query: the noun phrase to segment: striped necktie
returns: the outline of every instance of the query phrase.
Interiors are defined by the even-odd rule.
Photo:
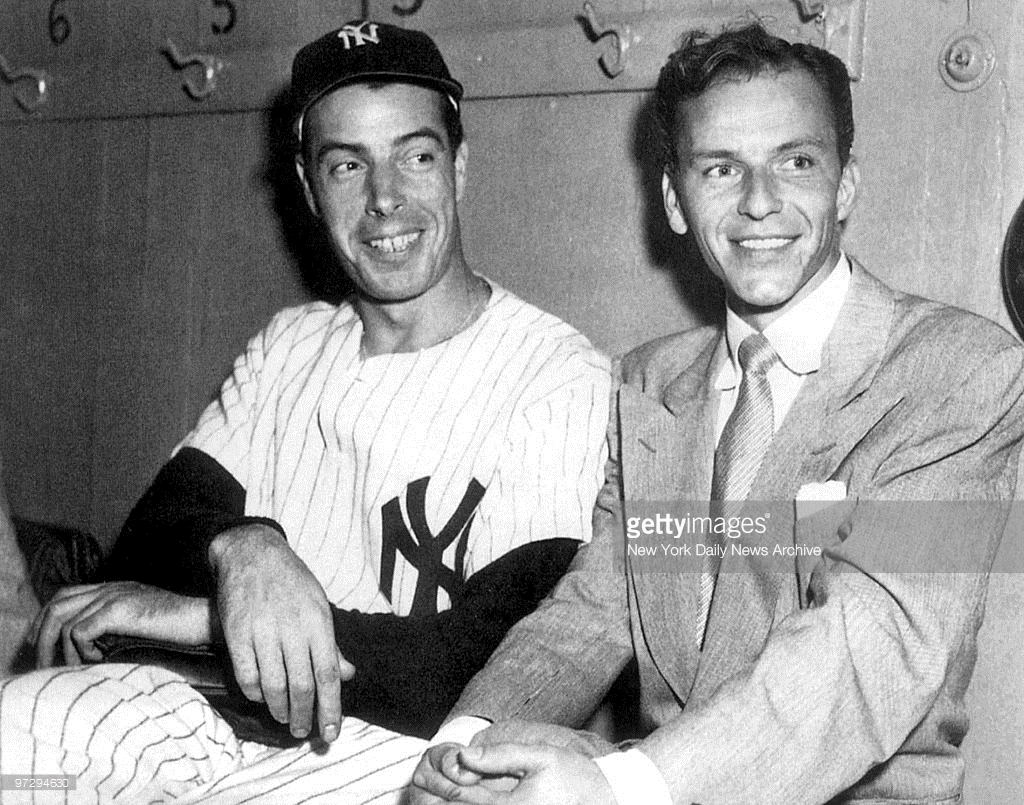
[[[711,493],[711,513],[713,517],[728,517],[737,514],[749,492],[774,432],[774,417],[772,397],[766,373],[779,357],[761,332],[746,337],[737,349],[742,375],[735,406],[724,427],[715,454]],[[700,607],[697,626],[697,643],[702,646],[710,608],[721,560],[717,553],[710,553],[705,556],[700,579]],[[718,534],[711,534],[711,541],[719,545]]]

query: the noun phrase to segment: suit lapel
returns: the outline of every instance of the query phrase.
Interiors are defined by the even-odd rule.
[[[714,444],[714,418],[718,401],[713,386],[714,372],[725,354],[724,338],[711,339],[694,363],[694,371],[684,373],[667,386],[659,402],[625,384],[619,392],[619,408],[622,430],[623,484],[627,511],[646,502],[656,507],[693,501],[702,502],[709,500]],[[699,654],[695,636],[701,558],[691,556],[673,564],[670,573],[630,572],[631,583],[638,602],[636,618],[652,660],[681,701],[686,699],[695,676]]]
[[[893,400],[864,399],[879,366],[893,325],[894,293],[855,263],[851,284],[837,321],[824,346],[820,371],[808,378],[770,446],[748,498],[753,506],[771,502],[772,524],[769,530],[770,546],[794,534],[795,514],[793,502],[800,487],[808,482],[843,479],[843,463],[861,437],[893,405]],[[780,602],[785,613],[798,604],[797,597],[802,583],[794,561],[794,573],[754,573],[748,560],[728,555],[724,560],[708,622],[708,632],[691,698],[698,702],[710,696],[722,681],[755,659],[762,650],[780,605],[779,594],[785,589],[792,599]]]

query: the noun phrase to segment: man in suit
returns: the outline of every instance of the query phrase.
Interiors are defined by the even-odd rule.
[[[595,537],[540,609],[515,627],[462,696],[413,776],[414,805],[436,803],[734,803],[959,802],[964,768],[959,748],[967,727],[964,696],[974,663],[988,570],[1007,518],[1024,424],[1024,350],[1002,329],[965,311],[894,291],[845,254],[839,240],[858,188],[849,82],[842,62],[821,49],[782,41],[755,25],[711,37],[692,32],[662,70],[656,94],[667,150],[662,191],[671,228],[693,236],[707,265],[725,286],[725,322],[658,339],[632,352],[621,364],[607,481],[595,512]],[[710,500],[712,521],[768,524],[764,531],[677,540],[693,549],[676,564],[645,563],[631,548],[658,529],[652,513],[672,500],[684,510]],[[632,657],[638,662],[644,738],[624,751],[566,728],[582,724]]]

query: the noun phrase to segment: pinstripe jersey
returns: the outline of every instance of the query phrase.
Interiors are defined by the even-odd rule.
[[[555,537],[589,540],[592,507],[602,480],[610,382],[609,361],[568,325],[492,283],[492,296],[478,320],[454,337],[421,351],[364,357],[361,352],[362,323],[352,305],[317,302],[283,310],[249,344],[215,399],[180,446],[202,449],[222,464],[246,490],[246,514],[272,518],[282,525],[292,548],[317,577],[331,602],[342,608],[418,615],[446,609],[467,577],[504,553],[527,542]]]

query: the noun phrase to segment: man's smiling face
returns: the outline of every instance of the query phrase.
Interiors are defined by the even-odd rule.
[[[461,261],[457,204],[465,185],[465,145],[453,151],[446,132],[441,107],[447,100],[434,90],[408,84],[395,83],[378,86],[355,84],[336,89],[312,106],[305,118],[305,159],[297,163],[311,209],[323,220],[336,252],[342,259],[353,283],[363,296],[381,303],[412,300],[443,284],[454,262]]]
[[[852,158],[845,167],[840,164],[827,96],[807,72],[793,70],[718,81],[697,97],[681,102],[676,114],[677,167],[663,178],[664,201],[670,224],[678,234],[691,230],[710,269],[725,283],[730,306],[753,325],[761,329],[821,284],[836,262],[840,251],[840,224],[853,209],[858,171]]]

